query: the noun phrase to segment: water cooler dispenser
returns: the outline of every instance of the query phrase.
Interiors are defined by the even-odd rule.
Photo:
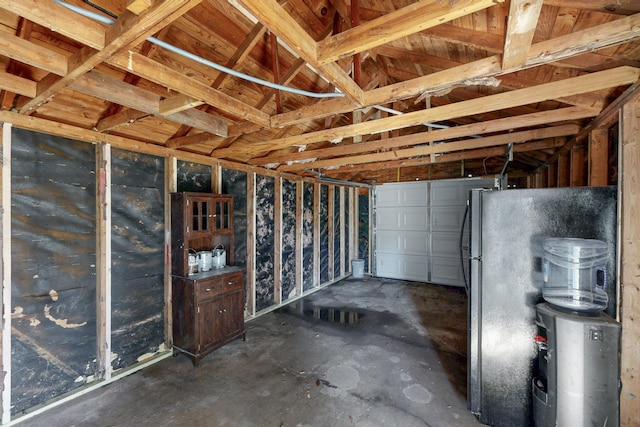
[[[544,241],[543,273],[544,277],[543,296],[546,302],[536,306],[537,345],[538,353],[532,385],[534,423],[536,427],[595,426],[619,426],[620,365],[619,361],[621,325],[602,311],[607,307],[606,279],[607,245],[601,241],[586,239],[565,239],[553,238]]]

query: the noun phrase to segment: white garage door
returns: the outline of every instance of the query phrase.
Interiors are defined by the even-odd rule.
[[[375,274],[380,277],[419,281],[456,286],[464,286],[463,272],[460,257],[460,231],[463,224],[468,192],[472,188],[492,188],[493,179],[461,179],[456,180],[386,184],[376,187],[375,224]]]
[[[376,231],[375,249],[376,259],[376,275],[382,277],[421,281],[428,281],[428,269],[425,262],[427,258],[429,221],[428,214],[428,182],[413,183],[386,184],[376,187]]]

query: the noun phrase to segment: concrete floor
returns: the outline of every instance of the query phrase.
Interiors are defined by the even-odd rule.
[[[205,358],[196,369],[185,355],[171,357],[127,377],[22,422],[18,426],[319,426],[481,426],[466,407],[466,297],[460,289],[366,277],[362,279],[348,279],[323,289],[288,307],[262,316],[247,323],[247,340],[233,342]]]

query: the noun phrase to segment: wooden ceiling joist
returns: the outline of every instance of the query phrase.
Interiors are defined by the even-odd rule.
[[[442,154],[457,151],[482,148],[513,143],[529,142],[538,139],[552,138],[562,136],[575,135],[581,128],[577,125],[564,125],[554,127],[538,129],[480,138],[474,138],[434,145],[428,145],[404,149],[393,150],[386,152],[343,157],[336,159],[319,160],[305,163],[279,166],[277,170],[288,172],[310,169],[320,169],[350,164],[381,162],[410,157]]]
[[[398,39],[420,31],[495,5],[497,0],[461,0],[454,3],[448,3],[437,0],[422,0],[368,22],[323,40],[317,43],[317,55],[318,61],[324,64],[334,62],[340,59]]]
[[[539,102],[555,97],[569,96],[581,93],[635,83],[640,75],[640,70],[629,67],[620,67],[614,69],[549,83],[533,87],[484,97],[405,114],[332,129],[322,130],[276,140],[251,144],[252,147],[236,145],[214,152],[215,156],[225,156],[249,149],[253,152],[266,152],[295,145],[306,145],[317,142],[326,141],[419,125],[426,122],[435,122],[518,106]]]
[[[322,158],[353,155],[358,153],[373,152],[380,150],[386,150],[406,146],[413,146],[438,141],[442,142],[453,139],[498,132],[511,131],[516,129],[537,126],[566,121],[571,121],[594,117],[598,114],[597,110],[578,107],[568,107],[562,109],[519,116],[441,129],[401,136],[354,145],[340,145],[326,148],[306,150],[302,152],[275,155],[252,159],[248,163],[256,165],[263,165],[288,162],[314,158]]]
[[[531,45],[543,2],[543,0],[511,0],[502,62],[502,69],[505,70],[522,67],[526,62],[529,49]]]

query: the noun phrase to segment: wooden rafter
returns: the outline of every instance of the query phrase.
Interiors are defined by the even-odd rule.
[[[438,0],[422,0],[376,19],[321,41],[317,45],[317,53],[318,61],[325,64],[333,62],[345,57],[392,41],[397,39],[489,7],[496,4],[496,0],[463,0],[452,3],[443,2]]]
[[[543,2],[542,0],[511,0],[502,61],[502,69],[505,70],[522,67],[526,62],[529,49],[531,45]]]
[[[427,122],[434,122],[486,112],[544,101],[556,96],[569,96],[581,93],[634,83],[640,75],[640,70],[629,67],[621,67],[614,69],[540,85],[533,87],[461,102],[430,109],[353,125],[333,129],[317,131],[281,139],[251,144],[251,149],[254,153],[270,151],[279,148],[284,148],[294,145],[303,145],[353,136],[418,125]],[[224,156],[247,149],[247,147],[235,146],[229,149],[217,150],[214,154],[218,156]]]

